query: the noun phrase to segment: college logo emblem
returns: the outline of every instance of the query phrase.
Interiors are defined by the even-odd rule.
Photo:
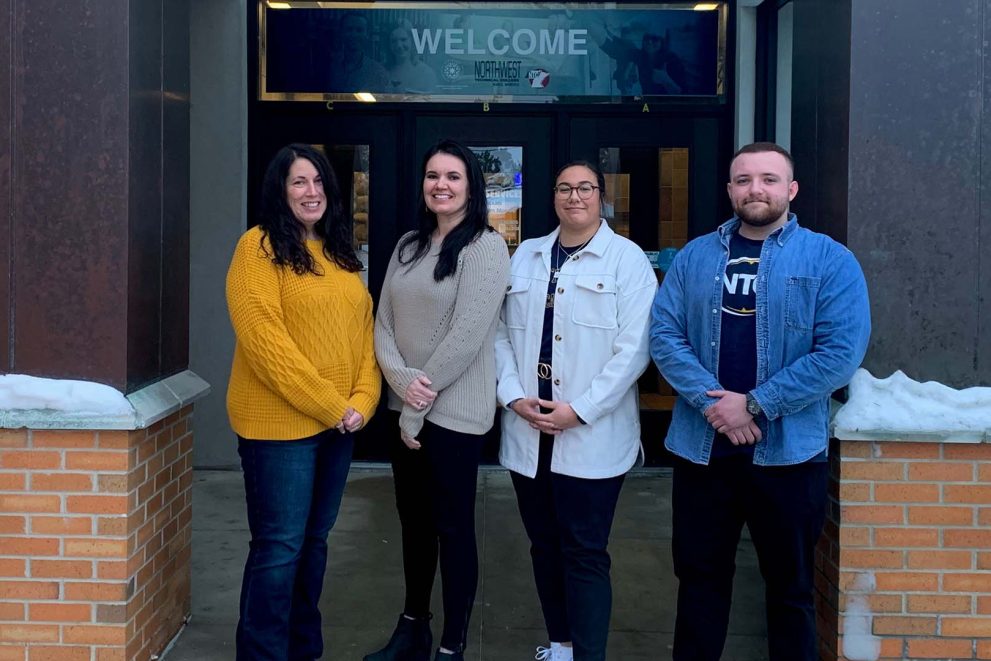
[[[546,70],[540,69],[532,69],[527,74],[527,78],[531,87],[534,88],[546,88],[550,79],[550,74]]]
[[[449,81],[456,81],[461,76],[462,70],[461,64],[455,61],[447,61],[442,68],[442,74],[445,79]]]

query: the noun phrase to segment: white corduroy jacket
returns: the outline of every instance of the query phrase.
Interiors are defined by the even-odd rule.
[[[648,336],[651,306],[657,286],[657,279],[643,251],[635,244],[613,232],[604,220],[589,245],[567,261],[558,273],[553,320],[552,384],[553,400],[568,402],[585,424],[564,431],[556,437],[550,471],[581,478],[605,478],[623,474],[635,464],[641,451],[637,380],[649,363]],[[510,279],[496,335],[497,398],[502,407],[519,398],[538,396],[537,364],[539,357],[552,249],[558,236],[557,228],[551,235],[523,242],[512,257]],[[533,478],[537,472],[540,433],[510,409],[503,410],[500,464],[511,470]]]

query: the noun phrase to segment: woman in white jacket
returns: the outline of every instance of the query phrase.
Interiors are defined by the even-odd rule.
[[[496,339],[499,403],[504,406],[500,462],[511,471],[521,516],[530,540],[535,581],[551,643],[549,648],[538,648],[538,659],[604,661],[611,605],[610,560],[606,546],[623,478],[641,454],[637,380],[648,364],[648,326],[657,280],[643,251],[631,241],[614,233],[600,216],[605,179],[594,165],[583,161],[570,163],[558,171],[553,196],[559,227],[548,236],[523,242],[511,260],[511,278]]]

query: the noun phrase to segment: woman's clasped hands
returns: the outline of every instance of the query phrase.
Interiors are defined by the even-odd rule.
[[[358,431],[364,424],[364,419],[362,415],[349,406],[346,410],[341,422],[336,425],[336,429],[341,433]]]
[[[430,389],[432,383],[428,377],[421,375],[414,379],[408,386],[404,395],[404,403],[418,411],[422,411],[432,405],[437,396],[436,392]],[[404,443],[411,449],[421,449],[421,443],[404,432],[401,432],[401,437]]]
[[[560,434],[564,430],[578,426],[581,422],[569,403],[545,400],[534,398],[521,398],[512,403],[511,409],[529,423],[531,427],[543,433],[554,435]],[[541,412],[541,407],[549,410],[545,413]]]

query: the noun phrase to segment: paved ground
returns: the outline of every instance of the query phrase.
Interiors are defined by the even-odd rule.
[[[389,468],[354,467],[351,473],[340,516],[330,536],[330,556],[322,602],[327,660],[355,661],[385,643],[402,605],[400,534]],[[630,474],[624,486],[611,539],[614,604],[609,645],[609,660],[654,661],[669,659],[675,611],[676,582],[671,569],[670,475],[662,470]],[[476,661],[525,661],[533,658],[535,646],[547,643],[530,569],[528,547],[507,472],[488,468],[480,474],[477,519],[481,566],[479,586],[466,658]],[[234,658],[233,635],[236,624],[240,578],[248,542],[241,475],[237,472],[197,471],[194,478],[193,601],[191,622],[167,656],[167,661],[220,661]],[[761,582],[752,545],[744,540],[739,551],[734,604],[724,661],[761,661],[767,658]],[[439,588],[434,590],[435,636],[439,634]]]

